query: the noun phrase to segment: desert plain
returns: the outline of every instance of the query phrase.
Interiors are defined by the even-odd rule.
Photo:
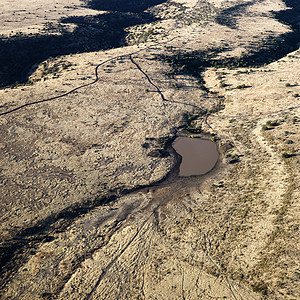
[[[79,0],[23,1],[2,0],[0,14],[0,231],[1,254],[0,299],[300,299],[299,276],[299,183],[300,33],[300,3],[296,0],[214,0],[85,1]],[[215,142],[219,152],[218,162],[209,173],[199,176],[179,177],[181,158],[171,146],[177,137],[201,138]]]

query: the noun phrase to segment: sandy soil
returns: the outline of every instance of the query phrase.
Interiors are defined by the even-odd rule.
[[[42,31],[46,23],[51,23],[56,25],[60,19],[70,16],[82,16],[96,14],[100,12],[85,7],[84,1],[78,0],[73,1],[65,0],[33,1],[23,0],[4,0],[1,2],[0,21],[0,34],[5,35],[14,35],[18,33],[28,34],[33,33],[38,33]]]
[[[66,55],[48,59],[34,69],[29,78],[32,83],[0,89],[0,165],[1,299],[299,299],[299,106],[299,68],[300,50],[296,50],[273,62],[257,67],[243,67],[209,66],[197,77],[190,75],[187,65],[174,72],[174,66],[159,57],[183,54],[187,55],[213,48],[218,49],[213,60],[239,57],[263,46],[264,41],[271,37],[282,37],[293,29],[277,21],[272,12],[287,8],[281,0],[255,1],[178,1],[166,2],[148,9],[148,13],[161,17],[161,21],[127,28],[127,46],[110,50]],[[86,7],[83,2],[62,0],[44,3],[23,0],[12,7],[10,1],[5,2],[1,11],[0,33],[7,35],[12,31],[37,32],[48,21],[59,22],[60,16],[99,14]],[[207,175],[183,178],[178,177],[179,156],[170,148],[170,142],[178,135],[190,135],[186,128],[201,128],[202,134],[217,142],[221,154],[216,168]],[[225,11],[234,7],[234,14]],[[94,75],[97,67],[98,81]]]

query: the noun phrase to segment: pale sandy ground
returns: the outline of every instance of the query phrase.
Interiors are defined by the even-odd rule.
[[[219,8],[234,5],[235,1],[208,1],[204,4],[211,9],[204,19],[202,1],[179,1],[188,7],[185,20],[170,6],[163,4],[152,9],[159,15],[164,12],[166,19],[151,26],[163,28],[159,36],[147,37],[143,43],[112,50],[71,55],[48,60],[45,64],[61,66],[57,76],[47,75],[48,79],[37,82],[33,85],[0,90],[0,108],[2,112],[27,103],[59,95],[80,85],[93,81],[95,66],[103,61],[121,55],[133,53],[133,58],[162,91],[166,99],[180,103],[165,102],[127,56],[109,62],[99,68],[100,81],[62,98],[30,106],[0,117],[0,148],[1,242],[4,247],[23,230],[48,219],[49,227],[39,234],[30,231],[15,242],[24,243],[19,253],[12,259],[11,270],[4,270],[1,290],[3,299],[259,299],[299,299],[299,169],[299,79],[299,50],[273,63],[253,70],[242,68],[233,70],[208,68],[204,74],[205,85],[211,93],[201,90],[196,79],[187,75],[167,77],[170,66],[152,58],[157,54],[168,53],[168,45],[183,50],[195,50],[228,44],[232,47],[225,55],[237,55],[249,48],[250,42],[258,42],[271,34],[278,35],[290,29],[273,18],[269,11],[284,9],[281,0],[255,1],[237,20],[237,29],[216,24],[212,17]],[[183,113],[197,113],[196,107],[211,110],[219,101],[224,96],[225,109],[210,115],[206,123],[199,117],[197,121],[205,131],[220,137],[219,146],[231,143],[233,148],[221,154],[219,163],[213,172],[201,177],[177,178],[176,173],[164,183],[121,196],[122,190],[152,184],[164,178],[174,165],[174,156],[159,158],[147,156],[150,151],[161,146],[156,140],[148,139],[172,136],[175,128],[183,124]],[[29,19],[28,24],[23,21],[8,25],[1,23],[1,33],[42,25]],[[118,198],[103,207],[93,200],[106,196],[108,192],[113,192]],[[69,15],[64,6],[77,7],[82,2],[56,1],[62,15]],[[142,27],[138,27],[127,29],[140,41]],[[228,155],[238,154],[241,162],[230,165]],[[267,121],[277,121],[278,125],[268,130],[261,130]],[[11,1],[7,1],[2,13],[15,20],[9,10]],[[40,78],[44,67],[40,66],[30,78]],[[83,14],[94,13],[81,6],[76,12]],[[86,202],[90,209],[79,215],[80,208]],[[18,11],[26,7],[26,1],[18,1]],[[32,10],[42,8],[37,2],[31,2]],[[59,213],[68,207],[69,218]],[[60,14],[51,12],[49,18],[57,19]],[[295,155],[289,158],[281,157],[284,152]],[[247,85],[245,89],[236,89],[241,84]],[[166,41],[158,46],[154,41]],[[148,150],[141,145],[145,143],[149,144]],[[146,24],[142,30],[152,27]],[[62,64],[70,65],[64,70]],[[71,207],[75,215],[70,215]]]
[[[39,33],[44,27],[44,23],[50,22],[54,24],[58,23],[59,19],[71,16],[80,16],[97,14],[100,12],[84,7],[84,2],[80,0],[49,0],[45,1],[35,0],[30,1],[26,0],[1,0],[0,21],[0,33],[6,36],[11,34],[22,33],[26,34],[31,33]]]

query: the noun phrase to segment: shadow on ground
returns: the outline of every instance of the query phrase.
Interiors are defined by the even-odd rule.
[[[255,1],[250,1],[245,3],[244,3],[233,6],[223,10],[218,14],[216,18],[216,22],[221,25],[229,27],[233,29],[237,29],[237,17],[239,17],[246,13],[247,8],[255,3]]]
[[[116,11],[121,12],[125,12],[140,13],[152,6],[164,3],[167,0],[125,0],[127,1],[121,0],[85,0],[85,1],[90,8],[97,10]]]
[[[53,28],[50,23],[45,28],[45,33],[27,36],[23,35],[19,35],[9,38],[4,38],[0,39],[0,88],[18,82],[25,83],[28,79],[28,74],[33,65],[37,64],[50,57],[75,53],[79,53],[109,49],[122,46],[125,38],[127,34],[125,30],[127,27],[141,24],[150,23],[156,20],[151,14],[143,11],[153,5],[165,2],[165,0],[159,0],[141,1],[133,0],[129,1],[113,0],[111,1],[105,0],[86,1],[88,7],[99,10],[110,10],[106,13],[93,16],[72,17],[60,19],[60,25]],[[66,23],[73,23],[78,27],[72,32],[65,31],[63,25]],[[55,29],[61,33],[58,35],[48,34]]]
[[[199,79],[199,84],[204,88],[204,82],[202,77],[202,73],[207,67],[224,68],[240,68],[238,67],[252,68],[259,67],[277,60],[298,49],[300,41],[300,2],[297,0],[283,0],[288,8],[282,11],[273,13],[275,18],[282,23],[290,26],[291,32],[277,36],[271,36],[263,41],[256,49],[251,49],[248,54],[241,57],[233,57],[222,59],[217,58],[221,52],[230,50],[230,47],[218,48],[212,48],[205,51],[197,51],[187,52],[179,51],[173,55],[165,56],[164,54],[157,58],[164,60],[173,68],[167,75],[189,74]],[[216,20],[220,24],[232,28],[236,28],[236,17],[245,13],[248,6],[254,4],[253,0],[249,2],[226,9],[220,12]]]

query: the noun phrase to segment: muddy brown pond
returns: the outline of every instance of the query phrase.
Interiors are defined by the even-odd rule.
[[[218,160],[219,155],[216,144],[213,142],[208,140],[197,138],[179,137],[173,142],[173,147],[178,154],[182,156],[182,163],[181,161],[179,176],[185,176],[202,175],[208,172],[213,169],[216,164]]]

